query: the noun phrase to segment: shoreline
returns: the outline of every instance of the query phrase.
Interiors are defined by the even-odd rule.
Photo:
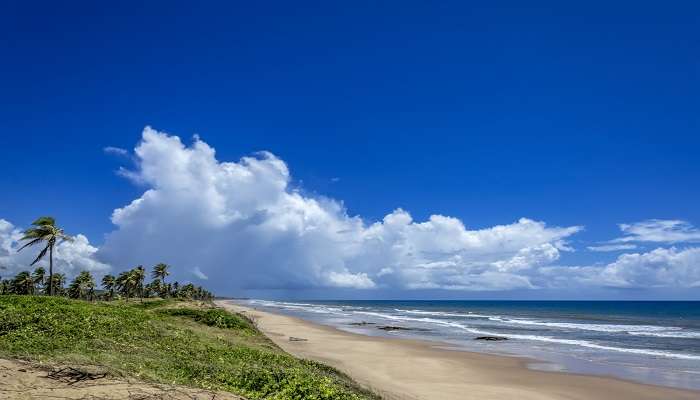
[[[448,343],[365,335],[343,331],[294,317],[256,309],[238,304],[234,301],[224,300],[215,302],[226,309],[245,313],[254,318],[262,332],[284,350],[296,356],[323,362],[344,372],[361,384],[373,390],[387,399],[463,399],[467,398],[500,400],[505,399],[551,400],[556,399],[609,399],[613,400],[660,399],[697,399],[700,392],[634,382],[612,377],[530,369],[527,365],[539,360],[528,358],[489,354],[450,349]],[[307,340],[301,341],[289,341],[290,336]]]

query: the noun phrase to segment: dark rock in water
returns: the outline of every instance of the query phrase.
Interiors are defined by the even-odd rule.
[[[504,341],[509,339],[507,337],[489,336],[480,336],[473,339],[475,340],[494,341]]]
[[[359,326],[374,325],[375,323],[363,321],[359,322],[353,322],[348,325]]]
[[[380,326],[376,328],[378,329],[386,331],[388,331],[407,330],[412,330],[414,329],[404,327],[396,326]]]
[[[388,331],[420,331],[422,332],[429,331],[429,329],[421,328],[413,328],[398,326],[379,326],[376,328],[381,330]]]

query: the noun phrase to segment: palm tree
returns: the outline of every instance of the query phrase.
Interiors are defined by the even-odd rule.
[[[53,282],[54,293],[58,295],[62,295],[64,293],[64,289],[63,287],[66,281],[66,278],[64,274],[60,273],[55,273],[57,274],[53,274],[52,280]],[[45,294],[47,288],[45,286]]]
[[[82,298],[91,299],[93,298],[95,283],[93,277],[89,271],[82,271],[76,277],[71,284],[69,288],[69,296],[72,298]]]
[[[69,236],[65,234],[63,230],[56,226],[54,217],[40,217],[32,223],[33,227],[24,231],[24,236],[19,240],[28,241],[17,250],[20,251],[25,248],[46,241],[46,245],[31,264],[32,267],[45,256],[48,251],[49,255],[49,295],[53,295],[53,253],[54,247],[60,238],[62,241],[71,240]]]
[[[11,281],[6,279],[2,279],[1,281],[0,279],[0,294],[10,294],[12,286],[11,285]]]
[[[45,286],[46,280],[45,273],[45,269],[42,267],[38,267],[34,270],[33,277],[35,285],[37,285],[42,288]]]
[[[125,297],[127,302],[133,290],[132,276],[131,271],[124,271],[119,274],[115,281],[116,286],[121,295]]]
[[[172,297],[171,295],[172,291],[172,287],[173,285],[169,283],[162,285],[160,294],[162,298],[168,297]]]
[[[131,272],[133,279],[135,287],[138,291],[142,303],[143,300],[144,283],[146,272],[142,265],[137,266],[139,267],[134,268]]]
[[[12,291],[16,294],[34,294],[34,280],[31,275],[28,271],[22,271],[15,276],[12,281]]]
[[[192,283],[188,283],[180,288],[180,296],[185,298],[188,299],[193,299],[194,296],[196,292],[196,290],[193,284]]]
[[[148,298],[160,293],[160,288],[161,284],[159,280],[155,280],[144,286],[144,297]]]
[[[160,263],[153,267],[152,278],[155,279],[159,279],[161,284],[160,287],[166,286],[165,285],[165,280],[164,282],[165,277],[169,275],[170,274],[169,269],[170,268],[167,264],[161,263]]]
[[[113,275],[107,274],[102,278],[101,283],[103,288],[109,292],[109,300],[113,299],[114,295],[114,291],[116,284],[116,279]]]

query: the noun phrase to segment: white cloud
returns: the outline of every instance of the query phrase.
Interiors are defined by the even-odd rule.
[[[328,272],[327,280],[331,286],[344,287],[360,289],[367,289],[376,287],[376,285],[369,277],[366,273],[353,274],[347,271],[336,272],[335,270]]]
[[[208,276],[203,273],[199,267],[194,267],[192,271],[193,274],[199,279],[204,280],[208,280]]]
[[[624,254],[619,256],[616,261],[605,266],[601,273],[601,282],[607,285],[621,287],[700,287],[700,248],[689,248],[681,250],[674,248],[667,249],[663,248],[658,248],[652,251],[645,253]]]
[[[561,276],[569,277],[572,283],[623,288],[686,287],[700,287],[700,248],[692,247],[680,250],[673,248],[659,248],[643,253],[623,253],[613,262],[603,266],[571,267],[565,270],[552,269],[557,273],[561,273],[558,280],[562,282]],[[700,231],[688,222],[680,220],[669,220],[651,219],[631,224],[618,224],[623,236],[600,245],[587,247],[593,251],[623,251],[636,249],[639,243],[691,243],[700,241]]]
[[[122,148],[110,146],[108,146],[103,148],[103,151],[108,154],[111,154],[119,156],[126,156],[129,154],[128,150]]]
[[[667,220],[651,219],[645,221],[629,224],[619,224],[619,227],[623,233],[622,237],[612,240],[611,243],[644,242],[669,243],[696,242],[700,242],[700,231],[691,224],[685,221],[679,220]]]
[[[587,266],[546,266],[538,269],[541,279],[546,280],[551,288],[561,288],[603,287],[626,288],[685,288],[700,287],[700,248],[695,247],[685,249],[667,248],[658,248],[645,253],[629,253],[619,255],[615,261],[607,264]]]
[[[588,246],[587,249],[589,250],[599,252],[605,252],[620,251],[636,249],[638,247],[634,244],[602,244],[604,245]]]
[[[100,274],[104,273],[110,269],[109,265],[99,261],[95,256],[98,249],[90,244],[87,238],[82,233],[74,236],[72,241],[63,242],[56,246],[54,252],[54,271],[64,273],[70,278],[82,270],[86,270]],[[20,252],[17,251],[21,246],[20,240],[23,232],[8,221],[0,218],[0,268],[0,274],[4,277],[10,277],[23,270],[32,270],[40,265],[48,270],[47,256],[33,267],[29,266],[40,250],[38,246],[26,248]]]
[[[523,218],[514,223],[476,230],[469,229],[457,218],[434,214],[425,222],[415,222],[407,211],[397,209],[378,222],[368,224],[358,216],[349,216],[340,202],[328,198],[306,196],[290,187],[291,177],[286,164],[271,153],[263,152],[236,162],[221,162],[216,159],[214,149],[197,137],[191,146],[185,146],[178,137],[161,133],[147,127],[136,149],[137,169],[123,174],[147,187],[141,197],[113,211],[112,220],[117,227],[107,238],[98,255],[115,265],[169,263],[184,271],[197,267],[209,278],[212,289],[245,288],[255,289],[331,287],[369,288],[429,288],[487,290],[539,287],[544,283],[532,281],[538,276],[537,268],[557,260],[562,252],[571,250],[566,244],[567,239],[582,227],[549,227],[545,223]]]

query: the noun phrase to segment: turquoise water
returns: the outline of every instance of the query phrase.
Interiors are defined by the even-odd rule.
[[[683,388],[700,389],[700,302],[532,301],[322,301],[293,302],[250,300],[249,305],[296,316],[342,329],[362,334],[426,339],[448,344],[451,348],[500,354],[530,357],[541,361],[530,364],[532,368],[614,376],[642,382]],[[472,340],[483,335],[505,336],[510,340],[501,342],[486,342]],[[376,328],[380,325],[401,326],[415,330],[386,332]],[[372,323],[364,326],[351,325],[362,321]]]

